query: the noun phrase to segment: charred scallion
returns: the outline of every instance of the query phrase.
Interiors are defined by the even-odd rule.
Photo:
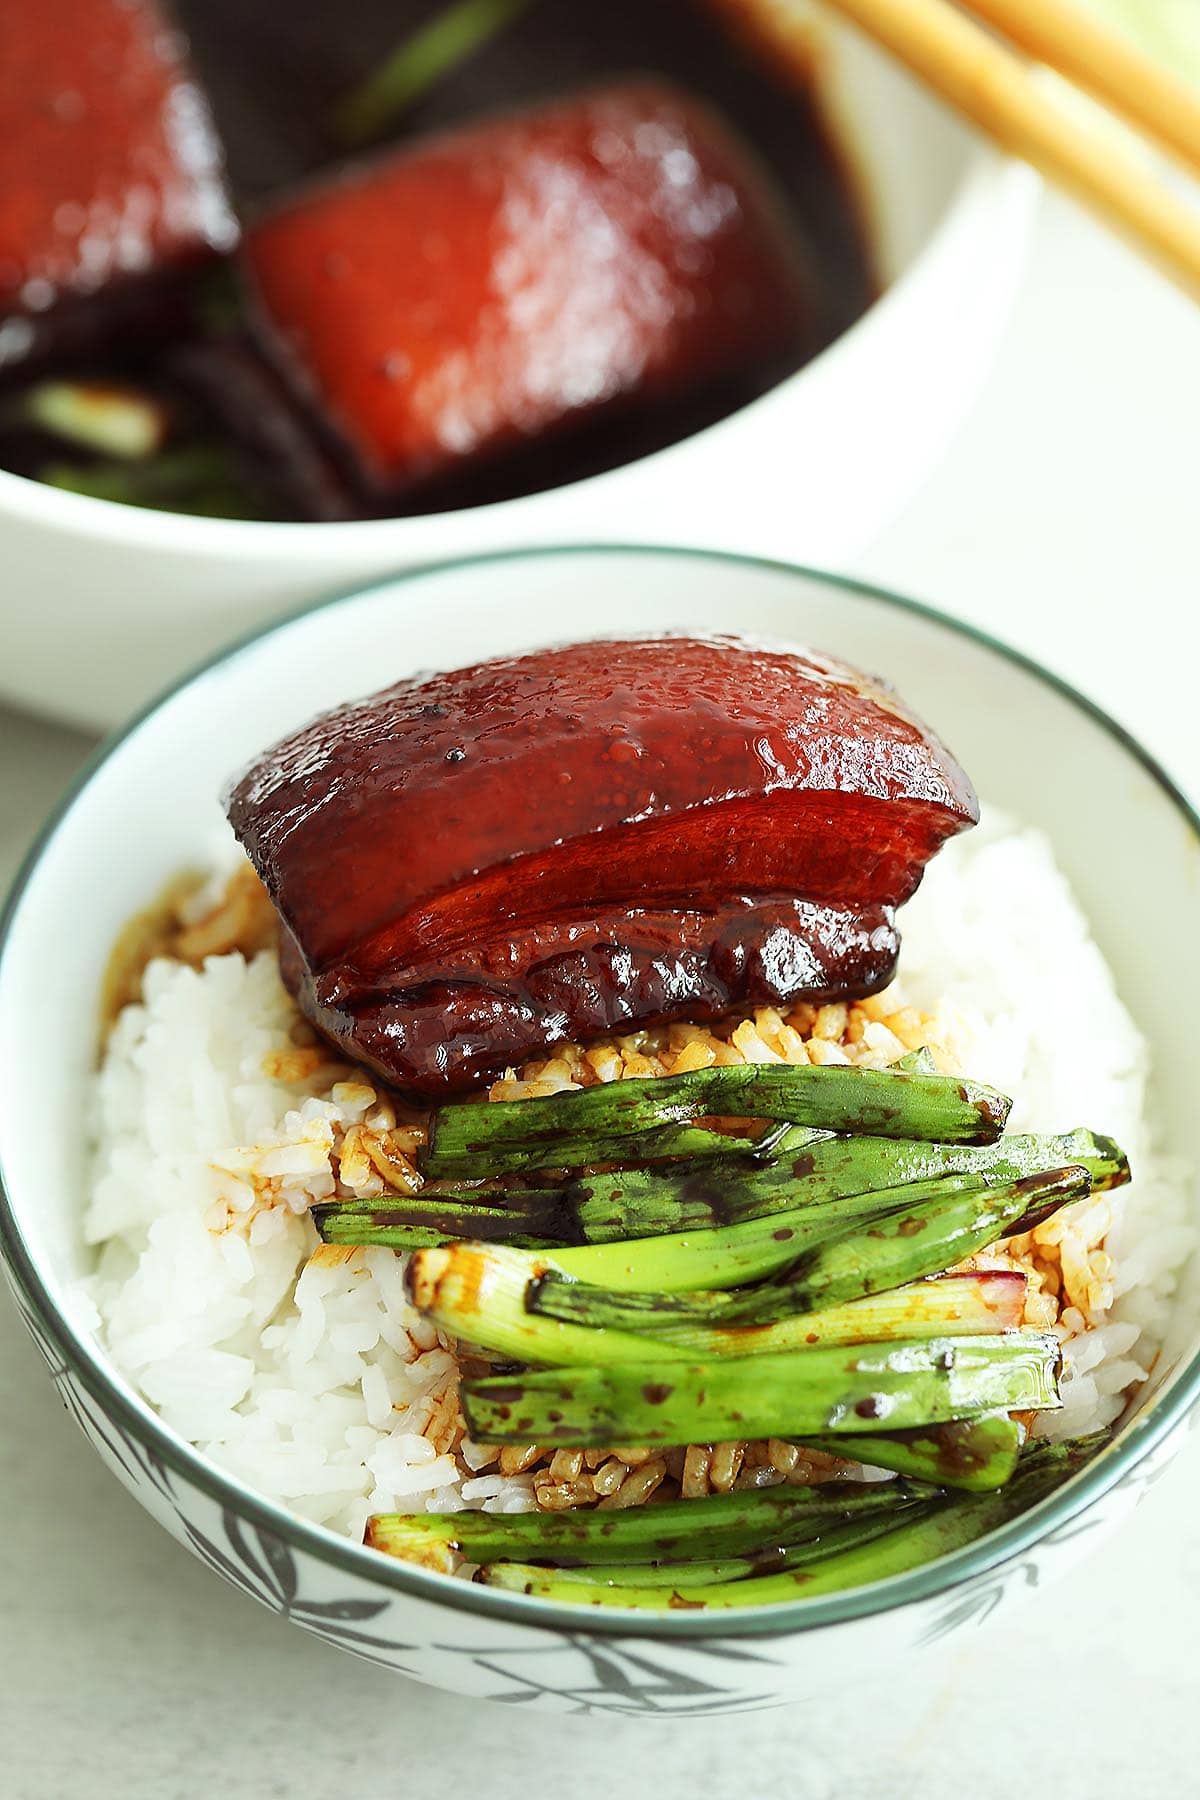
[[[401,1513],[374,1516],[368,1524],[366,1542],[381,1551],[431,1567],[449,1567],[456,1554],[476,1563],[506,1558],[594,1564],[711,1559],[811,1541],[836,1524],[872,1517],[894,1518],[898,1509],[926,1496],[926,1491],[900,1480],[887,1483],[857,1485],[841,1483],[741,1491],[620,1510],[582,1510],[554,1513],[497,1514],[462,1510],[453,1514]]]
[[[1000,1136],[1011,1103],[993,1089],[958,1078],[894,1070],[874,1070],[835,1065],[748,1065],[707,1068],[673,1076],[620,1081],[523,1101],[446,1105],[433,1113],[429,1145],[421,1160],[428,1176],[495,1175],[540,1167],[569,1167],[609,1160],[614,1146],[636,1134],[711,1117],[783,1121],[808,1128],[949,1143],[990,1143]]]
[[[764,1221],[632,1241],[525,1253],[524,1272],[530,1287],[526,1307],[560,1317],[549,1305],[539,1309],[532,1298],[535,1283],[544,1278],[556,1299],[562,1282],[570,1281],[573,1293],[562,1304],[582,1308],[594,1297],[596,1308],[604,1308],[606,1290],[637,1295],[630,1305],[646,1313],[654,1296],[751,1282],[791,1264],[806,1250],[900,1210],[907,1217],[919,1203],[969,1192],[976,1209],[991,1205],[991,1192],[979,1178],[951,1177],[928,1185],[854,1197]],[[418,1252],[410,1269],[410,1285],[416,1304],[434,1265],[430,1252]],[[619,1323],[597,1311],[593,1317],[575,1319],[579,1324],[606,1325]]]
[[[596,1583],[616,1587],[654,1586],[668,1580],[690,1586],[710,1586],[794,1568],[809,1567],[829,1556],[874,1540],[895,1529],[898,1523],[923,1517],[938,1504],[938,1499],[913,1499],[851,1519],[840,1518],[801,1544],[770,1545],[745,1556],[683,1562],[610,1564],[598,1563],[556,1568],[555,1578],[571,1585]],[[490,1585],[521,1588],[521,1580],[515,1572],[519,1565],[492,1565],[484,1578]],[[550,1572],[543,1568],[536,1572],[543,1577]]]
[[[463,1341],[537,1366],[646,1361],[648,1357],[677,1361],[806,1351],[816,1346],[889,1341],[900,1338],[987,1335],[1021,1326],[1027,1279],[1015,1270],[942,1277],[817,1313],[793,1315],[767,1327],[692,1327],[664,1339],[621,1329],[600,1329],[529,1310],[530,1259],[508,1246],[463,1243],[418,1253],[409,1268],[408,1285],[415,1304],[440,1328]]]
[[[694,1363],[655,1361],[599,1368],[558,1368],[517,1373],[463,1383],[462,1404],[471,1437],[482,1443],[538,1443],[597,1448],[618,1442],[672,1445],[742,1438],[852,1436],[918,1428],[986,1412],[1041,1409],[1058,1406],[1059,1340],[1049,1335],[1014,1333],[1007,1336],[952,1337],[848,1348],[818,1347],[801,1356],[790,1354]]]
[[[405,1276],[413,1302],[427,1317],[460,1340],[524,1363],[552,1365],[586,1365],[597,1361],[641,1363],[658,1352],[652,1341],[618,1330],[598,1332],[586,1326],[540,1317],[530,1312],[525,1302],[532,1276],[530,1256],[509,1246],[463,1243],[416,1252]],[[692,1354],[681,1348],[679,1359]]]
[[[655,1572],[655,1584],[643,1587],[610,1585],[599,1570],[596,1582],[562,1579],[558,1571],[509,1563],[487,1564],[476,1578],[487,1584],[578,1605],[613,1606],[642,1611],[763,1606],[840,1592],[898,1575],[965,1546],[1043,1499],[1087,1461],[1103,1439],[1103,1434],[1060,1445],[1038,1445],[1022,1459],[1012,1480],[995,1494],[967,1496],[915,1508],[909,1515],[897,1515],[894,1529],[864,1541],[839,1544],[832,1532],[826,1540],[826,1554],[810,1559],[802,1566],[725,1582],[690,1584],[676,1579],[668,1568]]]
[[[977,1176],[999,1184],[1069,1163],[1085,1167],[1095,1190],[1114,1187],[1128,1179],[1128,1162],[1113,1141],[1081,1129],[1054,1137],[1017,1136],[990,1146],[950,1146],[870,1138],[837,1138],[801,1130],[808,1147],[790,1163],[761,1167],[745,1151],[748,1140],[724,1136],[722,1143],[744,1147],[719,1168],[695,1161],[585,1175],[552,1189],[510,1186],[487,1191],[431,1182],[415,1194],[391,1194],[363,1200],[343,1200],[314,1208],[313,1217],[326,1242],[410,1249],[473,1238],[547,1247],[617,1242],[722,1227],[911,1184],[911,1200],[920,1199],[924,1185],[949,1176]]]
[[[729,1224],[878,1189],[934,1180],[944,1175],[980,1175],[993,1182],[1013,1181],[1046,1169],[1077,1163],[1087,1169],[1095,1191],[1119,1186],[1130,1178],[1127,1159],[1112,1139],[1081,1129],[1055,1136],[1017,1135],[979,1146],[804,1133],[805,1142],[775,1148],[764,1166],[754,1159],[718,1170],[688,1163],[583,1176],[564,1190],[583,1236],[590,1242],[604,1242]]]
[[[1022,1427],[1004,1412],[995,1416],[951,1422],[908,1433],[813,1438],[805,1441],[807,1447],[890,1470],[937,1486],[986,1493],[1004,1485],[1014,1473],[1023,1439]]]
[[[578,1229],[553,1190],[532,1191],[476,1199],[422,1194],[390,1195],[363,1202],[324,1204],[313,1208],[311,1216],[324,1242],[347,1245],[382,1246],[406,1252],[470,1239],[539,1246],[570,1245],[579,1241]]]
[[[991,1188],[980,1177],[944,1178],[913,1203],[856,1216],[860,1198],[839,1203],[848,1210],[839,1228],[815,1235],[811,1222],[818,1208],[712,1232],[563,1253],[530,1290],[527,1306],[545,1316],[584,1325],[642,1332],[664,1340],[697,1327],[761,1327],[896,1288],[944,1270],[1004,1236],[1028,1228],[1090,1192],[1090,1179],[1082,1168],[1070,1167]],[[687,1263],[697,1239],[715,1239],[709,1260],[722,1269],[710,1292],[686,1291],[682,1280],[654,1289],[640,1276],[649,1268],[703,1267],[702,1255]],[[619,1280],[605,1288],[589,1279],[604,1251],[629,1252],[618,1268]],[[737,1291],[725,1291],[736,1280],[750,1281],[770,1271],[773,1250],[775,1278]],[[757,1263],[745,1246],[763,1235]],[[731,1243],[747,1274],[728,1274],[734,1265]]]

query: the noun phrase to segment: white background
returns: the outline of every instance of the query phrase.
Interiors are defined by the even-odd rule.
[[[545,1719],[514,1709],[468,1705],[388,1676],[309,1639],[227,1588],[156,1529],[108,1475],[62,1413],[11,1308],[0,1298],[0,1797],[4,1800],[194,1800],[304,1796],[306,1800],[419,1800],[450,1784],[499,1800],[555,1789],[566,1800],[754,1798],[770,1789],[786,1800],[1009,1800],[1030,1791],[1070,1800],[1200,1793],[1200,1435],[1114,1545],[1064,1583],[1031,1595],[1013,1621],[965,1638],[834,1700],[765,1715],[659,1726],[608,1719]],[[1195,696],[1200,597],[1200,314],[1066,209],[1046,205],[1030,277],[995,374],[972,420],[916,504],[864,558],[858,571],[976,621],[1063,672],[1132,728],[1200,799],[1200,743]],[[0,884],[88,746],[86,739],[0,711]],[[1184,953],[1195,954],[1197,921],[1180,921]]]

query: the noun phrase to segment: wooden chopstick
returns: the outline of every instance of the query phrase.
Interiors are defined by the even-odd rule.
[[[949,0],[825,0],[826,4],[876,40],[929,87],[1008,152],[1029,162],[1133,244],[1194,299],[1200,301],[1200,210],[1178,196],[1116,136],[1060,105],[1025,59],[1009,49]],[[793,0],[717,0],[718,7],[790,60],[805,56],[812,43],[808,22]]]
[[[1104,25],[1077,0],[960,0],[960,5],[996,29],[1013,44],[1062,75],[1163,146],[1200,175],[1200,93],[1145,53],[1126,36]]]

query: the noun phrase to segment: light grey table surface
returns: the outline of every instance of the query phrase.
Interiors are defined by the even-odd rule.
[[[234,1594],[158,1531],[105,1472],[54,1400],[11,1306],[0,1305],[0,1800],[261,1800],[272,1795],[354,1800],[431,1796],[460,1776],[491,1800],[513,1800],[548,1784],[570,1800],[753,1796],[770,1788],[792,1800],[1007,1800],[1026,1789],[1070,1800],[1200,1793],[1200,1507],[1200,1436],[1108,1550],[1004,1621],[836,1697],[767,1715],[657,1726],[611,1719],[544,1719],[511,1708],[469,1706],[346,1659]],[[973,418],[921,498],[863,560],[862,572],[977,620],[1066,672],[1125,721],[1200,795],[1200,740],[1196,719],[1200,318],[1063,207],[1047,207],[1026,291],[996,372]],[[76,734],[0,712],[0,887],[89,745]]]

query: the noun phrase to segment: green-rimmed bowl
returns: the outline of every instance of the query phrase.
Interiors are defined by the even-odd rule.
[[[952,746],[987,799],[1047,831],[1155,1057],[1158,1124],[1164,1148],[1188,1154],[1192,1141],[1196,1065],[1189,1022],[1200,1013],[1200,970],[1187,924],[1200,916],[1200,822],[1163,773],[1118,726],[1058,680],[999,644],[899,597],[793,567],[693,551],[585,546],[441,564],[318,606],[223,653],[125,729],[93,762],[31,854],[6,909],[0,947],[0,1237],[14,1293],[66,1403],[105,1462],[169,1531],[227,1579],[321,1637],[380,1664],[462,1693],[563,1707],[671,1714],[756,1708],[818,1691],[988,1615],[1013,1594],[1057,1572],[1125,1514],[1173,1446],[1200,1390],[1200,1311],[1190,1276],[1182,1283],[1166,1344],[1149,1383],[1109,1448],[1052,1498],[978,1544],[910,1574],[841,1596],[722,1615],[596,1613],[483,1589],[395,1562],[302,1521],[241,1485],[165,1427],[81,1324],[70,1290],[89,1262],[79,1231],[88,1160],[85,1124],[101,975],[117,932],[180,867],[200,862],[226,831],[217,796],[226,777],[268,742],[327,705],[410,673],[580,636],[676,628],[737,631],[811,644],[888,676]]]

